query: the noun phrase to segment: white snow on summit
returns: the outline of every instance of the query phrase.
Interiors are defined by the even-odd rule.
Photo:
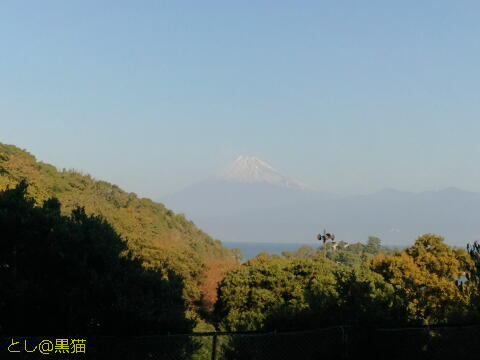
[[[265,183],[295,189],[309,189],[309,187],[300,181],[285,176],[280,173],[269,164],[253,156],[239,156],[235,161],[230,164],[219,173],[218,178],[225,181],[248,183]]]

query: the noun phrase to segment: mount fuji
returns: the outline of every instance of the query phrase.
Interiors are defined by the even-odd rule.
[[[362,241],[371,235],[380,237],[385,245],[396,246],[410,245],[419,235],[429,232],[444,236],[449,244],[464,246],[468,243],[480,239],[480,194],[454,188],[416,193],[387,189],[372,194],[352,196],[342,198],[315,190],[297,179],[282,174],[266,162],[258,158],[250,156],[241,156],[210,178],[195,184],[171,196],[161,199],[169,208],[185,214],[204,230],[219,239],[232,242],[289,242],[310,243],[315,242],[315,235],[325,229],[335,233],[338,239],[348,241]]]
[[[283,175],[267,163],[256,157],[250,156],[239,156],[237,159],[221,171],[216,177],[220,181],[243,183],[260,183],[273,185],[291,189],[305,190],[309,190],[309,187],[303,183],[295,179]]]
[[[215,175],[166,198],[160,200],[177,212],[184,213],[205,231],[220,239],[227,241],[270,241],[274,240],[287,241],[294,239],[300,241],[312,231],[316,231],[313,227],[309,226],[306,231],[299,231],[298,227],[301,223],[299,214],[280,225],[278,220],[287,217],[288,209],[299,208],[304,209],[329,198],[329,195],[314,191],[309,186],[298,180],[282,174],[268,163],[256,157],[250,156],[240,156]],[[294,221],[297,225],[291,226],[290,221]],[[276,236],[279,229],[283,235]]]

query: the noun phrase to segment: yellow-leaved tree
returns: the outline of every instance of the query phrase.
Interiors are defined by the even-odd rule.
[[[470,297],[471,292],[468,288],[468,284],[462,284],[465,274],[469,272],[473,264],[470,255],[463,249],[451,247],[444,243],[444,238],[433,234],[426,234],[419,237],[413,246],[393,255],[380,254],[371,260],[370,265],[372,270],[382,275],[386,281],[394,286],[397,296],[403,300],[410,321],[421,324],[436,324],[459,321],[465,317],[469,311]]]

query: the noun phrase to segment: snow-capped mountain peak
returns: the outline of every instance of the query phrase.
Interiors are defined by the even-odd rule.
[[[239,156],[238,158],[226,167],[219,173],[218,178],[225,181],[248,183],[265,183],[294,189],[306,189],[309,187],[297,180],[283,175],[267,163],[256,157],[252,156]]]

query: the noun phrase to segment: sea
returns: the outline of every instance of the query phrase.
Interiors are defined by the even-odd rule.
[[[307,243],[286,243],[264,242],[234,242],[222,241],[222,243],[225,247],[233,249],[236,248],[240,249],[243,255],[242,261],[246,261],[254,257],[263,252],[280,255],[284,251],[295,251],[304,245],[309,246],[313,248],[317,248],[320,246],[320,242],[314,243],[315,242]]]

